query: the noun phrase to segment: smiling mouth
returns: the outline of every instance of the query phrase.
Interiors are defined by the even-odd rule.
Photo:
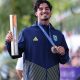
[[[41,20],[45,20],[45,21],[49,19],[49,17],[47,16],[43,16],[45,17]]]
[[[42,20],[46,20],[45,21],[49,19],[49,17],[47,13],[43,13],[42,15],[41,13],[42,19]]]
[[[44,14],[40,14],[43,15],[49,15],[46,13],[42,13]]]
[[[43,18],[43,21],[47,21],[48,19],[49,18],[45,18],[44,20]]]

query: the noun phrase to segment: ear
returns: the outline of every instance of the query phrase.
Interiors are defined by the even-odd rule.
[[[51,11],[50,16],[51,18],[52,13]]]
[[[51,10],[51,14],[52,16],[52,12]]]
[[[35,16],[37,17],[37,12],[35,12]]]

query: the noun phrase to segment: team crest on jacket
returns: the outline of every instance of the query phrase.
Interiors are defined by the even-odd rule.
[[[58,41],[58,39],[56,35],[53,35],[53,39],[54,41]]]
[[[36,37],[34,37],[33,41],[38,41],[38,38]]]

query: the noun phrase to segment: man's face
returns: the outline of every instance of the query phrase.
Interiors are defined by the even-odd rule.
[[[49,20],[50,16],[51,16],[51,12],[50,9],[46,3],[42,3],[42,5],[41,3],[35,14],[37,16],[38,20],[38,21],[42,21],[43,20],[44,21]]]

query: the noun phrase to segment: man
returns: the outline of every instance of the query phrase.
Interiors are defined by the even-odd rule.
[[[26,28],[20,33],[18,45],[20,57],[23,51],[24,52],[23,61],[23,80],[59,80],[60,78],[59,63],[63,63],[62,64],[66,63],[69,59],[69,55],[68,53],[69,51],[66,43],[64,37],[61,32],[53,28],[51,24],[50,25],[49,20],[51,16],[52,7],[50,3],[48,1],[44,1],[38,0],[40,1],[37,1],[34,8],[36,17],[37,17],[37,22],[29,28]],[[9,53],[10,51],[10,43],[12,39],[13,39],[12,34],[13,33],[9,32],[6,37],[6,43]],[[44,31],[48,34],[50,38],[53,42],[54,44],[51,43],[48,39],[44,33],[41,29],[40,27],[42,27]]]

